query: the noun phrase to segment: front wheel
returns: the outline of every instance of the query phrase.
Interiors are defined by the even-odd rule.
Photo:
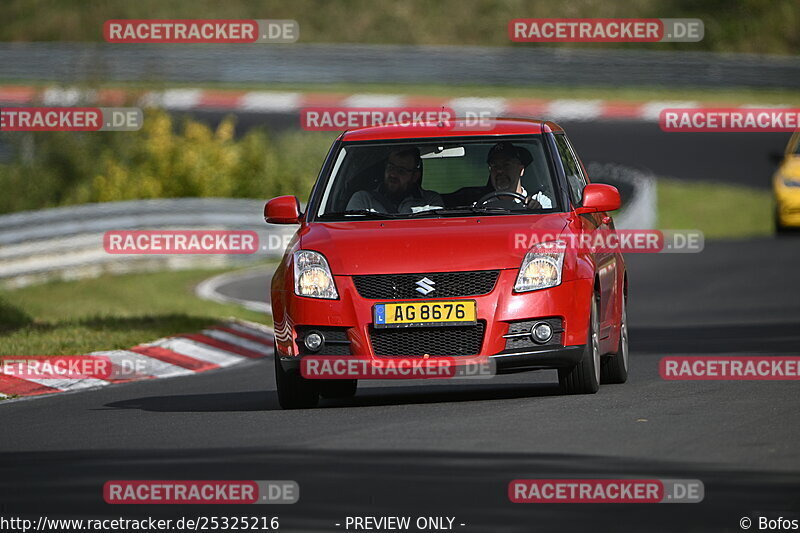
[[[597,299],[593,296],[591,305],[590,324],[587,341],[581,361],[571,369],[559,369],[559,385],[564,394],[593,394],[599,390],[600,376],[599,318],[597,308]]]
[[[319,401],[319,391],[316,383],[312,380],[303,378],[298,371],[287,371],[282,368],[277,350],[274,353],[276,382],[279,404],[284,409],[294,409],[311,408],[316,407]]]

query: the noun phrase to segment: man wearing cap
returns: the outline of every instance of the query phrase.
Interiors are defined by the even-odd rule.
[[[366,210],[382,213],[408,213],[417,212],[429,209],[442,208],[444,204],[439,194],[433,191],[424,190],[421,186],[422,164],[419,149],[412,147],[395,148],[390,152],[385,165],[383,181],[376,190],[370,191],[362,190],[353,194],[346,207],[347,211]]]
[[[521,178],[527,166],[533,161],[533,157],[527,149],[515,145],[507,141],[496,143],[489,151],[487,161],[489,168],[489,183],[495,192],[507,192],[520,194],[526,198],[525,206],[532,209],[551,208],[553,203],[550,198],[541,192],[529,196],[528,192],[524,188],[521,183]],[[485,204],[500,203],[508,204],[516,201],[510,196],[496,196],[487,200]],[[519,201],[516,206],[520,206]]]

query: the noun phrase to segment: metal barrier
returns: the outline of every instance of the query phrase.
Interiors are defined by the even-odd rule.
[[[796,88],[800,82],[800,57],[700,52],[596,50],[530,46],[491,47],[328,44],[248,45],[177,44],[157,45],[46,42],[42,43],[0,43],[0,80],[44,80],[70,83],[95,81],[112,82],[130,81],[327,84],[334,83],[410,83],[569,86],[579,85],[598,86],[640,85],[678,87],[773,87]]]
[[[282,246],[275,246],[275,242],[283,242],[283,235],[292,234],[296,227],[267,225],[263,221],[263,201],[244,199],[215,199],[187,198],[101,203],[18,213],[0,216],[0,283],[6,287],[17,287],[54,279],[75,279],[108,273],[245,264],[261,259],[279,257],[283,252]],[[267,247],[251,255],[216,254],[212,255],[176,255],[164,254],[142,255],[117,255],[107,253],[102,245],[105,231],[137,229],[199,229],[252,230],[258,233],[260,242]]]

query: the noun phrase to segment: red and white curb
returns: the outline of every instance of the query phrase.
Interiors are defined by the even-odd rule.
[[[135,104],[145,107],[158,107],[174,111],[210,110],[269,113],[298,113],[305,107],[446,107],[461,115],[468,110],[490,111],[495,116],[537,117],[558,120],[624,120],[657,121],[661,110],[669,108],[697,108],[702,104],[692,101],[660,101],[638,102],[592,99],[558,99],[463,97],[456,98],[395,94],[360,94],[223,90],[184,88],[157,91],[137,92],[120,89],[85,90],[76,88],[0,86],[0,105],[28,105],[61,106],[90,105],[119,106]],[[784,106],[747,104],[739,107],[780,107]],[[715,105],[704,103],[705,107],[737,107],[727,104]]]
[[[267,326],[237,319],[230,319],[218,325],[212,326],[197,333],[181,334],[138,345],[126,350],[98,351],[86,355],[102,356],[111,360],[112,364],[143,370],[122,379],[107,379],[89,378],[73,379],[54,376],[20,377],[0,372],[0,398],[10,401],[17,397],[39,396],[62,392],[99,388],[118,383],[187,375],[235,365],[254,359],[259,359],[272,355],[274,332]],[[12,356],[17,360],[25,356]]]

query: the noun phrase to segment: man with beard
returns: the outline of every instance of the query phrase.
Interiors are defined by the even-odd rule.
[[[442,208],[444,204],[439,194],[433,191],[421,189],[422,167],[422,162],[419,149],[412,147],[396,147],[389,154],[385,164],[383,181],[376,190],[370,191],[361,190],[353,194],[346,207],[347,211],[367,210],[383,213],[408,213],[417,212],[429,209]]]

